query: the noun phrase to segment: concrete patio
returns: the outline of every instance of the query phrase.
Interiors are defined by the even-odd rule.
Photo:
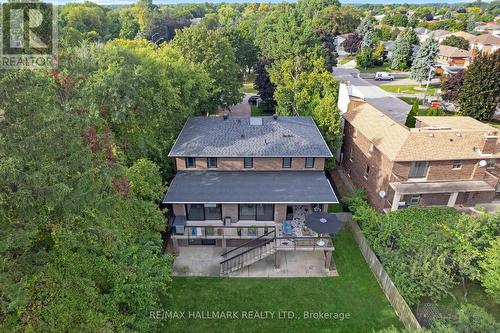
[[[274,266],[275,254],[270,256],[240,270],[232,273],[228,276],[235,277],[274,277],[278,278],[305,277],[317,277],[336,276],[338,272],[325,269],[325,256],[323,251],[279,251],[278,255],[280,266],[279,270]],[[189,247],[183,247],[180,255],[175,258],[173,269],[173,276],[219,276],[222,248],[213,246],[191,246]]]

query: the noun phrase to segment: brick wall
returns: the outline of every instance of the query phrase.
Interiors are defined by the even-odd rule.
[[[283,221],[286,217],[287,205],[285,204],[276,204],[275,207],[274,217],[274,221],[278,223]]]
[[[284,170],[282,171],[299,170],[324,170],[325,158],[315,158],[314,164],[314,168],[308,169],[305,168],[305,158],[292,158],[292,168],[282,168],[282,158],[253,158],[253,168],[249,169],[244,169],[243,158],[232,158],[226,157],[224,158],[217,158],[217,168],[209,169],[215,171],[230,171],[239,170],[244,171],[248,170],[265,171],[277,171]],[[192,168],[186,169],[185,160],[181,157],[176,157],[176,164],[177,170],[187,170],[192,171],[207,170],[207,158],[196,158],[196,168]]]
[[[231,222],[233,223],[238,221],[238,205],[236,204],[222,204],[222,208],[221,206],[222,212],[222,217],[223,219],[226,217],[231,217]]]
[[[372,143],[359,132],[354,139],[354,128],[346,121],[344,128],[344,139],[342,149],[342,166],[345,171],[350,177],[355,187],[364,189],[367,192],[369,201],[373,206],[379,210],[384,209],[384,201],[387,199],[379,197],[379,193],[382,189],[386,194],[389,190],[389,183],[391,180],[391,172],[393,163],[375,147],[369,152]],[[365,179],[364,175],[367,165],[370,166],[368,177]],[[352,161],[350,158],[352,148]]]

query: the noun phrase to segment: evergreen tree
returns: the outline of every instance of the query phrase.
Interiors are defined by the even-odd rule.
[[[424,81],[428,79],[430,70],[434,67],[439,50],[437,40],[432,36],[425,40],[418,52],[412,64],[410,78],[416,80],[420,82],[420,84]]]
[[[363,35],[363,39],[361,45],[361,50],[364,51],[371,51],[373,47],[373,35],[372,30],[367,30],[365,34]]]
[[[469,15],[466,21],[466,28],[468,32],[472,33],[474,31],[475,27],[475,19],[474,15]]]
[[[411,62],[412,52],[411,29],[406,29],[399,34],[395,42],[394,49],[391,58],[391,68],[393,69],[404,70],[408,68]]]
[[[415,117],[418,115],[419,107],[419,101],[417,100],[415,100],[410,111],[407,116],[406,120],[405,125],[410,128],[414,128],[415,127],[416,119]]]
[[[359,25],[356,30],[357,31],[355,32],[364,37],[365,34],[369,31],[373,31],[373,27],[370,16],[365,16]]]
[[[472,64],[466,69],[463,87],[459,97],[460,109],[463,114],[479,120],[487,120],[491,119],[496,108],[500,101],[500,67],[500,49],[492,54],[479,53]]]

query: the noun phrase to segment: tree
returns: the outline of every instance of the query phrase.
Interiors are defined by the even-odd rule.
[[[458,312],[458,320],[457,325],[460,333],[493,333],[498,332],[499,325],[496,323],[495,319],[482,308],[476,305],[472,304],[466,304],[461,306]]]
[[[412,64],[411,69],[410,78],[420,82],[420,86],[423,80],[427,80],[435,64],[436,60],[439,50],[437,40],[432,37],[425,40],[421,46]]]
[[[271,62],[267,59],[261,58],[258,63],[255,70],[256,74],[254,85],[255,89],[259,92],[259,96],[265,101],[271,101],[274,105],[274,96],[275,86],[271,81],[270,76],[267,69],[271,66]]]
[[[356,62],[359,67],[366,69],[372,65],[373,63],[373,54],[371,50],[371,49],[362,50],[362,51],[356,55]]]
[[[170,286],[170,273],[171,257],[161,252],[162,241],[159,232],[165,228],[165,221],[162,213],[155,204],[135,196],[129,185],[122,162],[117,156],[122,153],[114,141],[114,137],[98,112],[89,112],[91,108],[82,92],[87,81],[73,78],[89,74],[73,67],[69,70],[66,60],[58,64],[68,71],[13,71],[0,78],[0,109],[6,110],[5,121],[0,122],[0,214],[1,218],[0,253],[2,260],[0,264],[2,329],[6,331],[72,331],[76,329],[86,331],[153,331],[158,329],[158,325],[144,316],[151,308],[160,306],[160,298],[167,296],[165,292]],[[71,59],[78,59],[76,52]]]
[[[391,56],[391,68],[393,69],[404,70],[408,69],[411,62],[412,54],[412,30],[406,29],[399,34],[394,44],[394,50]]]
[[[465,38],[453,35],[446,37],[440,44],[450,46],[466,50],[469,50],[470,45],[469,44],[469,43]]]
[[[159,167],[152,161],[145,159],[138,159],[127,171],[127,175],[132,192],[142,199],[154,202],[159,202],[164,191],[164,185],[163,187]]]
[[[238,77],[239,70],[236,61],[235,51],[227,37],[219,30],[208,30],[201,26],[193,26],[178,32],[172,43],[187,59],[202,65],[210,76],[211,84],[210,98],[208,102],[203,108],[208,112],[214,112],[219,107],[226,108],[237,103],[242,99],[239,90],[240,85]]]
[[[453,15],[451,9],[448,9],[443,16],[443,19],[452,19],[453,17]]]
[[[377,66],[381,66],[383,63],[385,59],[385,47],[383,43],[379,43],[373,52],[373,64]]]
[[[415,117],[418,116],[419,106],[420,104],[418,100],[415,100],[410,111],[407,116],[406,120],[405,125],[410,128],[414,128],[415,127],[416,119]]]
[[[452,75],[447,78],[442,80],[442,96],[443,100],[451,102],[457,102],[463,87],[465,72],[464,70],[460,70],[460,71]]]
[[[491,54],[480,53],[466,70],[463,84],[463,88],[459,96],[460,109],[461,113],[479,120],[487,120],[491,119],[496,108],[500,100],[500,77],[498,74],[500,71],[500,49]]]
[[[362,39],[360,35],[356,33],[352,33],[354,34],[350,34],[344,42],[343,44],[344,46],[344,50],[352,55],[356,54],[360,51]]]
[[[500,267],[500,239],[498,237],[491,241],[490,246],[486,251],[483,259],[480,263],[480,267],[482,268],[483,272],[481,282],[487,293],[494,297],[497,303],[500,304],[500,272],[498,268]]]
[[[308,71],[298,71],[292,60],[286,60],[274,65],[271,70],[271,80],[276,87],[274,95],[277,104],[276,109],[278,114],[283,115],[312,116],[320,129],[327,143],[332,151],[336,151],[339,147],[341,135],[341,126],[340,115],[335,103],[337,99],[338,88],[338,84],[333,77],[330,72],[326,71],[323,59],[316,59],[313,64],[312,70]]]
[[[361,51],[365,52],[366,51],[372,51],[372,50],[374,43],[372,34],[373,34],[372,30],[367,30],[363,37],[361,44]]]
[[[467,17],[466,24],[466,30],[470,33],[474,32],[475,27],[475,23],[476,21],[474,15],[470,15]]]
[[[361,36],[364,37],[365,35],[368,31],[373,31],[373,25],[371,16],[367,15],[362,19],[362,20],[357,28],[355,32]]]

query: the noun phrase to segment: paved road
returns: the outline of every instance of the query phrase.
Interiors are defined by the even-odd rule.
[[[359,77],[359,71],[352,68],[347,68],[337,67],[333,69],[333,74],[336,79],[340,81],[349,81],[352,85],[356,86],[363,95],[366,101],[398,122],[404,124],[407,116],[411,108],[412,107],[393,95],[385,91],[368,81]]]

